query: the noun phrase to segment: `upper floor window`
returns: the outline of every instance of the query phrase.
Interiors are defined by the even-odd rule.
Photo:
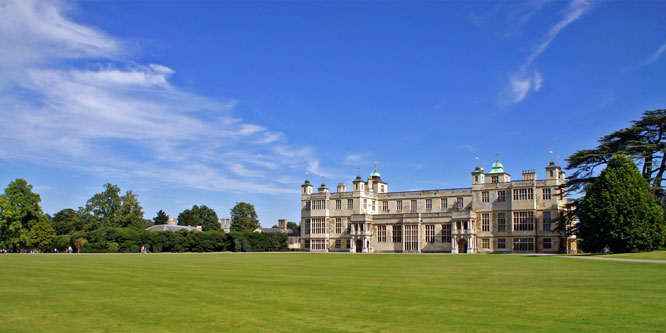
[[[533,212],[513,212],[513,222],[514,230],[519,231],[530,231],[534,230],[534,219]]]
[[[342,205],[342,200],[336,200],[336,210],[341,210],[342,208],[341,209]]]
[[[399,212],[403,211],[402,210],[402,206],[403,202],[400,200],[398,201],[396,201],[396,210]]]
[[[310,231],[311,223],[310,219],[306,219],[305,222],[305,234],[310,234]]]
[[[372,211],[376,211],[376,201],[373,200],[372,203]]]
[[[487,192],[482,192],[482,202],[488,202],[490,201],[489,196],[489,192],[485,191]]]
[[[505,202],[506,200],[506,192],[504,191],[498,191],[497,194],[498,194],[498,198],[497,201],[500,202]]]
[[[410,208],[412,211],[416,211],[417,209],[417,200],[411,200],[411,203]]]
[[[444,209],[448,208],[448,205],[447,198],[442,198],[441,201],[441,208]]]
[[[464,202],[462,197],[458,197],[460,198],[457,198],[456,203],[456,208],[458,209],[462,209],[464,206]]]
[[[551,200],[551,189],[549,188],[544,188],[543,191],[543,200]]]
[[[389,205],[388,201],[383,201],[382,204],[382,209],[384,212],[388,212],[389,210]]]
[[[353,199],[348,199],[347,202],[347,209],[351,209],[349,210],[353,209]]]
[[[551,212],[547,211],[548,212],[543,212],[543,230],[546,231],[551,231]]]
[[[522,188],[520,189],[514,189],[513,192],[513,200],[533,200],[533,189],[531,188]]]
[[[432,210],[432,199],[426,199],[426,209],[430,210],[431,208]]]
[[[505,213],[498,213],[497,216],[497,231],[500,232],[506,232],[506,218]]]
[[[305,204],[305,209],[306,211],[310,211],[311,209],[311,202],[309,201],[308,200]]]
[[[490,220],[489,215],[488,213],[484,213],[483,215],[482,213],[482,231],[486,232],[489,231],[490,231]]]
[[[492,183],[495,184],[499,183],[499,177],[497,176],[492,176],[491,179]]]
[[[340,218],[336,218],[335,223],[335,232],[338,234],[342,233],[342,219]]]

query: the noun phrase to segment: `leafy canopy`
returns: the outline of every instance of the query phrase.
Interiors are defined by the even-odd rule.
[[[582,199],[578,212],[580,222],[577,229],[578,236],[583,239],[582,246],[584,251],[599,252],[607,245],[613,252],[632,252],[652,250],[663,244],[666,230],[662,209],[652,192],[649,183],[639,172],[635,165],[629,158],[616,154],[608,163],[607,167],[592,184],[586,188],[586,196]]]
[[[215,230],[220,230],[221,226],[217,215],[214,210],[204,205],[200,206],[194,205],[191,209],[187,209],[179,214],[178,219],[178,225],[197,226],[202,226],[202,231]]]
[[[40,206],[41,199],[39,194],[32,192],[33,186],[28,184],[24,179],[16,179],[9,184],[2,195],[0,195],[0,247],[4,248],[15,249],[27,248],[29,245],[29,232],[32,227],[41,221],[47,222]]]
[[[156,215],[157,216],[153,218],[153,221],[155,225],[160,225],[167,224],[169,218],[166,213],[162,210],[159,210]]]
[[[238,202],[231,210],[231,224],[230,229],[236,231],[253,231],[260,226],[257,214],[255,210],[254,205],[248,203],[242,202]]]

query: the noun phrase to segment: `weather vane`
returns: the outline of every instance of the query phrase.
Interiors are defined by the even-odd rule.
[[[549,150],[549,152],[551,155],[551,162],[555,162],[553,160],[553,150]]]
[[[309,180],[309,172],[307,171],[305,172],[306,178],[306,180]]]
[[[477,155],[475,158],[476,162],[476,166],[479,167],[479,158]]]

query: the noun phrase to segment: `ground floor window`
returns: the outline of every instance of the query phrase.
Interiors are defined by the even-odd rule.
[[[377,226],[377,242],[386,242],[386,226]]]
[[[311,250],[325,250],[326,248],[326,240],[311,240]]]
[[[351,240],[347,240],[347,244],[346,248],[349,248],[347,249],[351,248]]]
[[[534,251],[534,238],[514,238],[513,241],[513,250],[516,251]]]
[[[426,242],[430,243],[434,243],[435,241],[435,225],[425,225],[425,230],[426,236],[425,234],[426,240]]]
[[[310,240],[305,240],[305,244],[304,245],[305,249],[308,249],[309,251],[310,247]]]
[[[498,249],[505,249],[506,247],[506,240],[502,238],[503,239],[498,239],[497,246]]]
[[[552,247],[552,239],[550,238],[544,238],[543,241],[543,248],[546,249],[551,249]]]
[[[443,224],[442,227],[442,243],[450,243],[451,241],[451,225],[450,223],[448,224]]]
[[[490,247],[490,240],[488,239],[482,239],[482,245],[483,249],[489,249]]]
[[[406,225],[405,228],[405,250],[408,251],[418,251],[418,226],[414,225]]]
[[[396,243],[402,243],[402,226],[398,225],[393,225],[392,229],[392,234],[393,242]]]
[[[341,247],[341,240],[336,240],[335,243],[335,247],[336,249],[340,249]]]

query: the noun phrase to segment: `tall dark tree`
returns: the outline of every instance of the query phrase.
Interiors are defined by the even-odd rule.
[[[156,215],[157,216],[153,218],[153,221],[155,225],[160,225],[167,224],[169,218],[167,214],[162,210],[159,210]]]
[[[221,226],[218,217],[214,210],[204,205],[200,206],[194,205],[191,209],[187,209],[179,214],[178,219],[178,225],[197,226],[202,226],[202,231],[215,230],[220,230]]]
[[[0,195],[0,247],[15,249],[25,248],[28,246],[30,229],[40,221],[47,221],[40,206],[41,199],[39,194],[32,192],[33,186],[28,184],[24,179],[17,179],[8,185],[3,195]]]
[[[231,224],[230,229],[236,231],[252,231],[261,226],[260,225],[257,214],[255,210],[254,205],[248,203],[242,202],[238,202],[231,210]]]
[[[127,191],[124,195],[120,195],[121,191],[118,186],[108,183],[104,185],[105,191],[95,194],[92,198],[87,201],[84,212],[92,216],[95,223],[94,229],[107,226],[118,227],[140,227],[144,225],[143,212],[138,200],[138,196],[131,191]]]
[[[56,234],[52,225],[45,221],[39,221],[32,227],[28,234],[28,246],[32,248],[39,249],[40,251],[47,252],[53,249],[54,241],[56,237]]]
[[[294,222],[287,222],[287,229],[294,231],[300,230],[299,225]]]
[[[660,197],[663,197],[662,185],[664,174],[666,170],[666,108],[650,111],[645,111],[640,119],[632,122],[630,127],[622,129],[601,138],[598,146],[594,149],[579,150],[567,159],[567,169],[575,170],[566,183],[569,191],[578,191],[583,189],[595,179],[597,168],[605,166],[614,154],[623,154],[635,161],[641,168],[641,175],[650,182],[653,193]]]
[[[591,252],[599,252],[607,245],[613,252],[634,252],[655,249],[663,243],[666,230],[662,209],[651,190],[651,186],[639,172],[634,163],[629,159],[621,155],[617,155],[608,161],[607,167],[586,190],[586,195],[582,200],[578,211],[579,223],[577,233],[582,240],[583,250]]]

